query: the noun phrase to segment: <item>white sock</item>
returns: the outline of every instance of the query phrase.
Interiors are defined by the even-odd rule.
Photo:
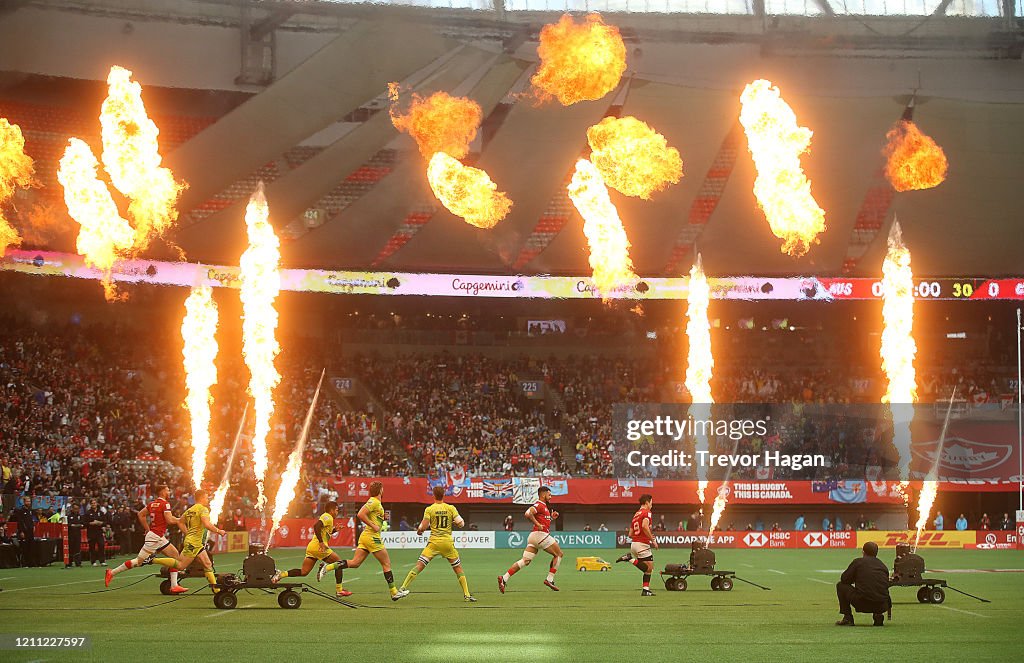
[[[554,583],[555,575],[554,573],[549,572],[547,575],[547,581],[551,583]]]
[[[507,583],[510,579],[511,576],[507,572],[502,575],[503,580]]]
[[[169,573],[170,578],[172,587],[178,587],[178,571],[172,569]]]
[[[128,568],[127,563],[124,563],[111,570],[112,575],[116,575],[123,571],[127,570]]]

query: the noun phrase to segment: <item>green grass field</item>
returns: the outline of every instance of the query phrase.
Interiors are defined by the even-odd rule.
[[[558,580],[563,591],[554,593],[541,584],[546,573],[545,555],[511,580],[507,595],[499,595],[494,578],[519,556],[516,550],[465,550],[462,557],[476,604],[464,604],[454,574],[438,559],[414,582],[412,596],[393,604],[374,561],[346,573],[346,585],[363,608],[350,609],[306,593],[300,610],[279,609],[275,597],[254,591],[241,593],[236,610],[215,610],[208,590],[174,599],[160,595],[156,577],[128,587],[154,567],[122,573],[108,591],[103,590],[100,568],[0,569],[0,633],[31,635],[90,635],[94,641],[90,650],[75,652],[43,650],[0,652],[2,661],[59,660],[136,661],[156,655],[153,660],[286,661],[321,659],[419,661],[483,661],[772,660],[789,661],[916,660],[943,661],[1012,659],[1019,655],[1024,601],[1024,572],[975,572],[979,569],[1024,569],[1024,553],[1015,551],[922,551],[929,567],[956,587],[991,600],[987,605],[950,591],[943,605],[919,605],[914,588],[894,588],[894,620],[883,628],[870,628],[870,615],[858,615],[858,628],[836,628],[835,580],[856,551],[747,551],[717,550],[718,567],[772,588],[767,592],[738,581],[732,592],[711,592],[706,578],[692,578],[687,592],[669,592],[655,582],[655,598],[639,597],[640,572],[622,563],[606,573],[574,571],[572,564],[576,555],[596,554],[612,561],[617,551],[569,551]],[[399,584],[418,555],[416,550],[391,551]],[[301,549],[276,551],[279,568],[299,565]],[[218,572],[234,572],[241,566],[241,555],[222,555],[217,562]],[[658,551],[657,565],[686,560],[687,550]],[[321,588],[333,592],[333,583],[326,577]],[[194,578],[183,583],[197,589],[202,583]],[[891,565],[891,549],[881,555]]]

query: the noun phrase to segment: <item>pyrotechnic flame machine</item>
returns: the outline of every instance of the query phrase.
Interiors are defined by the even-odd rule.
[[[300,474],[304,450],[308,437],[315,409],[320,393],[326,369],[323,369],[306,416],[304,422],[297,445],[290,455],[275,498],[272,525],[264,550],[265,554],[269,549],[274,535],[295,496],[295,491],[300,479]]]
[[[922,485],[919,497],[919,518],[916,525],[916,536],[912,552],[916,553],[922,531],[927,524],[938,489],[938,471],[950,420],[956,393],[956,386],[954,385],[945,417],[934,459]]]

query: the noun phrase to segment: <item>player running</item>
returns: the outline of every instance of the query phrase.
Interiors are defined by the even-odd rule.
[[[172,571],[180,571],[188,568],[194,559],[198,558],[204,567],[204,575],[210,585],[215,585],[217,581],[214,573],[213,564],[205,548],[208,531],[224,536],[226,531],[218,528],[211,522],[209,506],[210,498],[208,491],[201,489],[195,492],[195,504],[185,511],[177,524],[185,532],[182,553],[174,558],[159,558],[152,560],[157,564],[168,567]],[[174,593],[186,591],[184,587]],[[214,589],[215,593],[220,590]]]
[[[643,583],[641,596],[655,596],[650,587],[654,560],[652,548],[658,548],[658,544],[652,533],[651,526],[653,519],[652,515],[653,497],[649,494],[644,494],[639,499],[640,508],[633,516],[630,528],[631,546],[631,552],[618,558],[616,562],[630,562],[643,573]]]
[[[338,592],[342,591],[342,570],[348,568],[358,568],[370,553],[380,564],[393,601],[398,601],[409,594],[408,590],[395,588],[389,555],[380,536],[385,524],[385,514],[381,501],[384,485],[379,481],[373,481],[369,487],[369,500],[358,510],[357,517],[365,526],[357,542],[357,547],[351,560],[340,560],[326,564],[322,562],[317,572],[317,580],[320,581],[327,572],[335,570],[336,586]]]
[[[165,550],[173,557],[177,557],[179,553],[166,537],[167,526],[177,524],[179,519],[173,515],[169,501],[170,490],[167,485],[158,486],[156,497],[145,507],[137,512],[137,517],[146,532],[143,546],[135,559],[128,560],[114,569],[107,569],[105,573],[105,586],[109,586],[114,576],[126,570],[145,564],[159,553]],[[170,570],[171,591],[178,594],[187,590],[178,585],[178,571]]]
[[[501,593],[505,593],[506,586],[512,575],[529,565],[540,548],[552,555],[551,565],[544,585],[555,591],[560,591],[555,582],[555,575],[561,562],[563,554],[556,540],[550,533],[551,521],[558,517],[558,512],[550,509],[549,504],[551,492],[550,488],[541,486],[538,490],[538,499],[525,513],[526,518],[534,524],[533,530],[528,537],[527,546],[521,558],[510,567],[506,573],[498,577],[498,586]]]
[[[444,486],[433,486],[434,503],[425,509],[423,518],[417,529],[417,534],[421,536],[426,529],[430,528],[430,535],[427,545],[422,551],[415,566],[408,574],[401,586],[400,591],[407,591],[416,577],[436,555],[441,555],[449,561],[463,591],[465,602],[477,602],[470,593],[458,553],[455,548],[452,533],[452,525],[462,527],[465,523],[455,507],[444,502],[445,490]]]
[[[317,561],[336,562],[340,561],[340,557],[330,548],[330,538],[336,531],[334,523],[338,515],[338,504],[334,501],[328,501],[323,512],[314,525],[314,536],[307,546],[304,560],[301,569],[293,569],[286,571],[277,571],[270,581],[275,584],[284,578],[301,577],[308,575]],[[336,590],[337,596],[344,597],[351,596],[351,592],[342,588],[342,572],[340,568],[335,570]]]

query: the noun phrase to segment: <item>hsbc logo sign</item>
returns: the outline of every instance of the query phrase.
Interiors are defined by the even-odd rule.
[[[756,532],[750,532],[744,536],[743,541],[749,547],[764,547],[768,542],[768,537],[764,533]]]
[[[829,544],[829,540],[827,534],[822,532],[810,532],[803,537],[804,543],[810,547],[823,547]]]

